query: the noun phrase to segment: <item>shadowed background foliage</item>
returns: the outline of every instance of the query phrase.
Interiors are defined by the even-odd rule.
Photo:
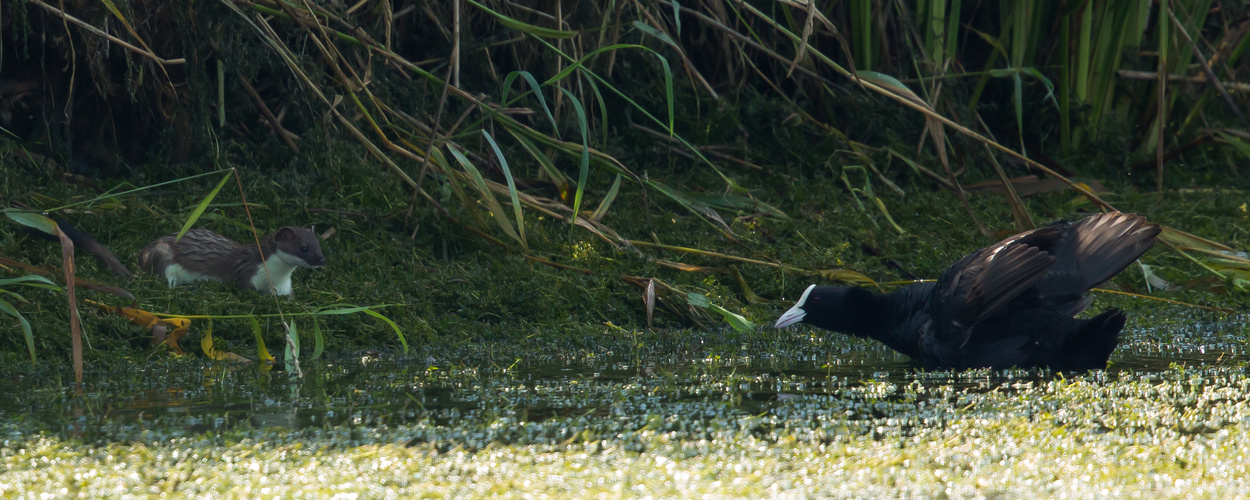
[[[745,332],[777,310],[769,301],[795,292],[801,282],[906,280],[933,276],[951,257],[988,241],[987,236],[1098,208],[1136,209],[1170,226],[1239,246],[1245,235],[1211,219],[1217,215],[1237,217],[1238,195],[1206,191],[1244,185],[1238,168],[1250,155],[1244,112],[1250,22],[1243,3],[1228,1],[690,1],[523,2],[492,0],[334,2],[219,0],[195,2],[18,0],[0,5],[0,119],[5,208],[46,210],[90,199],[88,204],[56,211],[129,258],[151,237],[176,230],[214,184],[201,178],[118,197],[125,190],[234,166],[239,172],[196,222],[243,241],[250,236],[247,201],[261,233],[296,222],[337,229],[327,242],[329,269],[296,277],[300,298],[291,305],[265,303],[212,284],[168,293],[150,276],[128,284],[145,309],[216,315],[257,314],[332,304],[398,304],[389,313],[403,329],[430,338],[489,336],[534,325],[709,325],[724,321]],[[1241,287],[1246,261],[1174,229],[1158,267],[1178,267],[1173,277],[1209,281],[1172,288],[1177,297]],[[320,318],[318,325],[341,343],[364,346],[397,338],[386,325],[348,316]],[[33,264],[56,269],[58,252],[35,246],[9,224],[0,251]],[[64,307],[24,291],[36,303],[19,308],[45,333],[67,329]],[[99,338],[146,342],[127,322],[87,315]],[[1169,282],[1144,267],[1135,289]],[[102,267],[83,261],[86,277],[112,282]],[[0,340],[6,351],[21,349],[20,335]],[[66,341],[43,333],[36,341],[55,348]]]

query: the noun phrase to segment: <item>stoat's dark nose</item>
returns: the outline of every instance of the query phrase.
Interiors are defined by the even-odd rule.
[[[316,258],[313,262],[314,267],[315,266],[323,266],[326,260],[324,255],[321,255]]]

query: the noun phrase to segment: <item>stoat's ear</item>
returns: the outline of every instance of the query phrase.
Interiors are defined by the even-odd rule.
[[[296,228],[290,226],[286,226],[279,229],[275,234],[275,239],[280,241],[298,237],[297,233]]]

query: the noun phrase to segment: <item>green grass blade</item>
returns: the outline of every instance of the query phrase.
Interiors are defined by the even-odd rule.
[[[371,309],[364,309],[364,313],[379,319],[388,324],[395,332],[402,346],[404,354],[409,352],[409,347],[405,337],[402,331],[396,323],[387,317]]]
[[[1094,50],[1092,46],[1093,2],[1084,2],[1083,12],[1077,17],[1081,20],[1078,35],[1078,47],[1076,53],[1076,74],[1074,87],[1077,99],[1083,103],[1087,102],[1090,89],[1089,74],[1090,68],[1094,54]]]
[[[457,149],[450,142],[447,147],[457,161],[473,179],[480,194],[497,223],[505,233],[524,247],[525,245],[503,212],[502,207],[489,188],[479,170]]]
[[[452,170],[447,163],[446,159],[438,149],[433,149],[431,152],[431,161],[439,165],[441,170],[446,173],[445,178],[448,186],[456,197],[468,211],[471,217],[479,227],[483,228],[487,227],[485,222],[481,216],[477,207],[469,198],[467,194],[460,178],[454,174]]]
[[[984,70],[991,71],[997,63],[999,57],[1008,57],[1006,50],[1002,43],[1000,37],[994,37],[988,34],[972,28],[969,28],[993,48],[983,67]],[[980,78],[969,99],[968,104],[969,109],[978,109],[978,105],[980,97],[988,83],[991,75],[985,75]],[[1002,33],[1001,38],[1005,38],[1009,33]]]
[[[1042,83],[1047,90],[1047,94],[1043,98],[1050,101],[1059,110],[1059,104],[1054,94],[1055,87],[1053,82],[1036,69],[1032,67],[1021,68],[1021,72],[1036,79]]]
[[[36,364],[37,360],[32,330],[28,320],[7,301],[0,299],[0,311],[10,315],[18,320],[23,331],[32,365]]]
[[[1028,45],[1029,18],[1032,12],[1029,0],[1012,2],[1009,19],[1004,16],[1003,20],[1005,29],[1009,29],[1011,38],[1009,65],[1013,68],[1020,68],[1026,64],[1025,58]]]
[[[933,109],[926,101],[916,94],[908,87],[896,78],[890,75],[873,71],[859,71],[854,75],[858,78],[865,80],[888,90],[897,95],[924,107],[929,109]]]
[[[319,325],[319,321],[313,320],[314,330],[314,350],[311,359],[316,360],[320,358],[324,351],[324,336]]]
[[[665,68],[668,69],[667,61],[647,47],[634,44],[618,44],[598,49],[578,59],[572,58],[555,46],[542,39],[537,39],[538,42],[570,62],[569,66],[543,84],[545,85],[557,81],[577,70],[581,70],[590,78],[601,84],[608,90],[625,101],[642,116],[659,126],[669,131],[673,138],[687,147],[699,160],[712,169],[715,174],[726,183],[728,189],[745,192],[744,188],[727,176],[696,147],[672,131],[674,111],[674,101],[670,98],[668,102],[669,114],[668,124],[655,116],[605,79],[584,66],[585,61],[604,51],[626,48],[636,48],[649,52],[661,60]],[[654,190],[677,202],[683,207],[710,222],[706,214],[701,212],[682,195],[659,182],[652,180],[644,180],[611,161],[605,160],[601,154],[597,154],[591,158],[595,164],[616,173],[624,174],[644,186]],[[549,138],[522,128],[535,142],[556,146],[555,142]],[[782,218],[787,218],[784,212],[761,202],[758,211],[768,211]],[[671,72],[665,71],[666,82],[671,86]],[[573,153],[572,148],[556,147],[563,152]],[[495,119],[507,122],[511,118],[501,115]],[[720,230],[727,231],[727,226],[712,224]]]
[[[598,207],[591,216],[591,220],[598,221],[605,215],[618,193],[622,180],[622,176],[618,174],[613,184],[606,195],[601,201]]]
[[[642,182],[646,187],[650,188],[676,202],[684,208],[702,219],[712,224],[723,231],[729,232],[729,228],[722,221],[718,223],[714,221],[713,217],[714,214],[710,207],[703,203],[693,199],[687,195],[666,185],[650,180],[646,180]]]
[[[1012,79],[1014,88],[1014,92],[1013,96],[1015,112],[1019,136],[1021,154],[1027,156],[1025,145],[1025,139],[1023,129],[1023,115],[1022,78],[1018,72],[1012,75]]]
[[[957,54],[958,31],[960,24],[961,4],[961,0],[952,0],[947,11],[948,24],[944,33],[946,57],[950,60],[956,60]]]
[[[23,296],[12,291],[6,289],[0,288],[0,294],[4,294],[9,296],[18,301],[29,304],[31,302]]]
[[[680,4],[678,0],[671,0],[671,5],[673,12],[673,16],[676,28],[677,35],[680,35],[681,29]]]
[[[39,213],[27,211],[21,211],[13,209],[5,209],[5,215],[10,219],[18,223],[51,235],[57,235],[57,226],[55,221]]]
[[[945,55],[942,49],[946,38],[952,36],[945,31],[945,26],[943,21],[947,19],[947,9],[945,0],[930,0],[928,8],[928,28],[924,33],[926,40],[926,50],[935,68],[940,68]],[[955,22],[958,12],[952,11],[950,15],[950,22]]]
[[[70,208],[92,204],[102,200],[115,198],[137,192],[149,190],[198,178],[225,172],[233,171],[233,168],[227,168],[193,175],[173,180],[131,189],[115,193],[107,192],[94,198],[50,209],[46,212],[55,212]]]
[[[668,45],[680,50],[680,48],[672,38],[667,34],[639,20],[634,20],[632,25],[644,33],[651,36]]]
[[[698,307],[705,308],[710,307],[711,303],[709,299],[705,296],[701,294],[690,292],[687,296],[687,300],[690,305]]]
[[[560,39],[569,38],[577,34],[576,32],[540,27],[525,23],[495,11],[473,0],[465,0],[470,4],[478,8],[496,18],[501,24],[515,30],[535,36]]]
[[[506,180],[513,208],[516,225],[522,247],[527,248],[524,218],[518,192],[511,172],[505,157],[495,141],[486,129],[482,129],[481,131],[497,157]]]
[[[1217,134],[1221,142],[1223,142],[1231,146],[1246,159],[1250,161],[1250,145],[1236,137],[1221,131],[1217,131]]]
[[[580,101],[573,93],[562,87],[558,87],[570,100],[574,107],[582,140],[582,153],[579,165],[579,175],[573,205],[573,215],[571,219],[570,232],[575,225],[578,217],[580,208],[589,171],[589,147],[588,142],[589,138],[588,125],[585,112]]]
[[[21,285],[56,290],[60,290],[60,287],[46,277],[32,274],[13,278],[0,279],[0,286]]]
[[[360,313],[372,308],[368,306],[354,306],[350,307],[324,310],[316,312],[317,315],[342,315]]]
[[[588,84],[594,96],[600,112],[601,138],[601,143],[606,144],[608,140],[608,133],[609,129],[608,122],[608,112],[606,103],[600,91],[598,86],[593,78],[584,79]]]
[[[735,330],[741,333],[747,333],[755,330],[756,325],[742,316],[732,312],[718,305],[713,304],[709,309],[721,314],[722,318]]]
[[[523,78],[529,85],[540,104],[544,113],[549,120],[557,137],[559,137],[559,131],[555,120],[545,100],[542,88],[530,72],[526,71],[513,71],[507,75],[504,82],[501,100],[505,105],[509,102],[508,97],[512,82],[519,76]],[[524,95],[523,93],[518,99]]]
[[[288,328],[286,337],[284,359],[286,363],[298,363],[298,356],[300,347],[298,331],[293,318],[286,322]]]
[[[545,154],[529,139],[514,127],[508,126],[504,127],[532,157],[538,162],[540,169],[548,175],[552,181],[556,183],[561,191],[561,196],[566,196],[568,185],[571,181],[567,176],[556,167],[550,158]]]
[[[578,59],[574,60],[554,46],[547,43],[543,40],[538,40],[550,49],[558,53],[563,57],[571,61],[567,67],[547,80],[543,85],[549,85],[566,77],[573,72],[580,69],[586,71],[586,74],[602,83],[611,91],[625,100],[642,114],[657,124],[664,127],[674,137],[691,149],[692,153],[699,157],[701,161],[712,167],[719,177],[735,189],[741,189],[733,180],[723,174],[715,165],[705,158],[699,150],[679,136],[675,135],[673,128],[675,121],[675,106],[672,71],[666,58],[645,46],[634,44],[617,44],[597,49]],[[622,49],[624,48],[637,48],[645,51],[655,56],[663,66],[664,72],[668,117],[667,124],[656,118],[644,108],[605,80],[583,66],[587,60],[605,51]]]
[[[663,73],[665,80],[665,88],[668,116],[667,128],[671,136],[675,135],[674,127],[675,121],[675,101],[673,85],[673,75],[667,59],[656,53],[656,55],[663,67]],[[692,149],[697,151],[697,147]]]
[[[176,240],[180,239],[198,220],[218,193],[220,191],[235,172],[233,169],[224,176],[218,184],[198,205],[191,213],[176,237]]]
[[[901,235],[908,232],[895,222],[884,203],[879,197],[871,196],[871,198],[883,216],[892,227],[895,230]]]
[[[567,77],[575,71],[583,67],[586,61],[602,53],[617,50],[629,48],[635,48],[654,53],[650,48],[643,45],[635,44],[614,44],[608,46],[602,47],[586,54],[580,58],[573,61],[567,66],[555,75],[551,77],[542,84],[545,86],[551,85]]]
[[[687,301],[690,305],[711,310],[717,312],[731,327],[740,332],[749,332],[754,330],[756,326],[744,317],[740,315],[727,310],[720,306],[714,304],[704,295],[692,292],[687,293]]]
[[[873,38],[874,34],[872,14],[873,9],[871,0],[851,0],[852,20],[853,25],[852,32],[856,40],[855,47],[859,53],[855,65],[860,69],[872,69],[874,65],[873,54],[874,42]]]
[[[549,85],[562,79],[578,69],[585,69],[584,65],[587,60],[603,52],[628,48],[636,48],[641,49],[655,56],[663,67],[668,113],[667,131],[672,135],[675,121],[675,104],[673,86],[673,75],[669,64],[666,58],[646,46],[634,44],[615,44],[597,49],[574,61],[561,71],[547,80],[543,85]],[[663,123],[653,117],[635,102],[626,97],[632,106],[642,111],[650,118],[658,123]],[[608,84],[609,89],[624,98],[625,94]],[[550,48],[555,49],[555,47],[540,40]],[[601,78],[596,75],[589,73],[595,78]],[[604,115],[606,118],[606,109],[604,108]],[[721,173],[722,178],[728,179]],[[569,57],[561,53],[565,58]]]

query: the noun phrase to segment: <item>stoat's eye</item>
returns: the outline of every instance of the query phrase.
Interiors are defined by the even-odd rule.
[[[307,245],[301,247],[301,252],[306,253],[307,253],[309,248],[308,247]]]

